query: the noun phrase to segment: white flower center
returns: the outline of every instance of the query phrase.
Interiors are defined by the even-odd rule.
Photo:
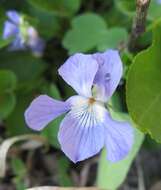
[[[106,108],[105,108],[103,103],[98,101],[92,97],[91,98],[87,98],[81,97],[80,96],[76,98],[72,105],[71,111],[72,115],[76,117],[83,118],[89,122],[97,123],[101,123],[105,120]]]

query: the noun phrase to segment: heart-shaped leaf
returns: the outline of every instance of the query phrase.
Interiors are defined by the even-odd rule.
[[[103,18],[96,14],[92,13],[88,13],[75,17],[72,21],[72,29],[67,32],[64,38],[63,43],[64,47],[68,50],[70,54],[77,52],[85,52],[92,49],[96,47],[99,42],[103,37],[104,40],[104,35],[105,35],[107,31],[107,27],[105,22],[103,19]]]
[[[153,138],[160,142],[161,142],[161,20],[155,24],[153,35],[153,42],[150,48],[141,52],[141,53],[137,54],[130,69],[128,74],[127,85],[127,103],[130,115],[136,124],[137,124],[138,128],[149,133]]]
[[[104,51],[111,48],[114,49],[119,47],[119,45],[124,44],[126,43],[128,38],[128,34],[126,30],[124,28],[118,27],[114,27],[116,28],[111,28],[107,30],[106,35],[105,33],[104,38],[100,39],[98,46],[98,50],[100,51]]]

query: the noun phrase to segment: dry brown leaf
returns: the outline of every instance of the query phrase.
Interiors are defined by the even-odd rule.
[[[46,186],[42,187],[38,187],[26,189],[27,190],[102,190],[104,189],[100,189],[95,187],[66,187],[68,188],[64,187],[53,187]]]
[[[8,151],[13,144],[19,141],[31,140],[40,141],[44,143],[45,143],[45,139],[37,135],[19,135],[21,136],[16,136],[5,140],[0,146],[0,177],[4,177],[5,176],[6,166],[6,160]]]

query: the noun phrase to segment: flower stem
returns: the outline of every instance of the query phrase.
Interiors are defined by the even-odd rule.
[[[131,34],[129,39],[128,48],[130,51],[134,51],[135,50],[137,38],[145,31],[146,20],[148,8],[150,4],[150,1],[152,0],[136,0],[136,15],[133,22]]]

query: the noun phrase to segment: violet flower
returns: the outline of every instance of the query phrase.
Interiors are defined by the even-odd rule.
[[[41,95],[34,100],[26,111],[25,114],[25,120],[29,127],[38,131],[43,129],[46,125],[57,117],[67,112],[67,114],[61,123],[58,135],[58,139],[62,150],[74,163],[88,158],[98,153],[103,147],[105,145],[107,149],[107,159],[113,162],[119,161],[125,157],[131,149],[133,142],[133,130],[129,123],[125,122],[119,122],[112,119],[109,112],[105,107],[105,104],[113,94],[117,87],[122,75],[122,64],[118,52],[115,50],[109,50],[104,53],[98,53],[91,55],[86,55],[81,53],[77,53],[69,58],[59,69],[58,71],[60,75],[78,94],[69,98],[68,100],[64,102],[53,99],[46,95]]]
[[[25,21],[23,16],[19,14],[16,11],[12,10],[11,10],[6,12],[8,19],[4,24],[3,37],[3,39],[8,39],[12,37],[13,39],[13,40],[10,47],[9,46],[9,50],[15,51],[16,50],[26,50],[27,48],[31,49],[32,53],[38,56],[41,56],[44,49],[44,42],[39,36],[35,28],[29,25],[29,23]]]

